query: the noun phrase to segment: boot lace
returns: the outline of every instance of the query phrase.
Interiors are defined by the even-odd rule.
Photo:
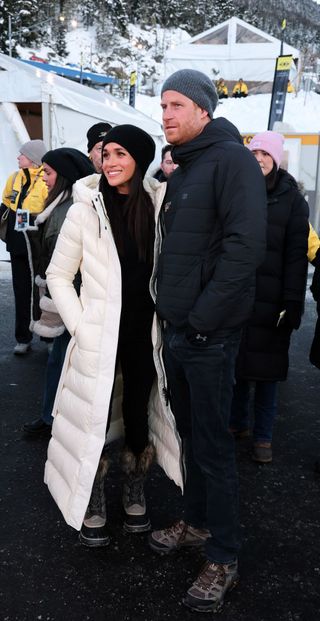
[[[224,587],[225,583],[225,573],[223,567],[217,564],[211,564],[208,561],[204,566],[196,581],[198,587],[208,591],[216,587],[219,591],[219,589]]]

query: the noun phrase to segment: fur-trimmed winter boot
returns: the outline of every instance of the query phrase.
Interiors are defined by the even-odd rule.
[[[104,487],[104,481],[108,470],[109,464],[107,453],[104,449],[101,455],[96,475],[93,484],[90,500],[86,512],[84,521],[81,528],[79,536],[80,542],[87,546],[94,547],[105,546],[109,544],[110,540],[106,526],[106,503]]]
[[[126,447],[122,453],[122,468],[126,476],[123,488],[123,495],[122,499],[125,516],[124,523],[124,529],[128,532],[142,532],[149,531],[151,527],[150,521],[147,514],[145,497],[144,492],[144,482],[148,471],[152,463],[155,451],[153,445],[148,445],[140,455],[136,456]]]

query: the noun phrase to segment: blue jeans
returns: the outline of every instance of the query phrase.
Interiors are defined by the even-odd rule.
[[[234,365],[239,345],[240,334],[218,344],[208,338],[206,342],[190,343],[183,331],[168,326],[164,333],[164,359],[168,382],[171,405],[183,444],[183,450],[186,469],[184,503],[185,501],[185,522],[197,528],[208,528],[211,534],[206,544],[206,553],[209,562],[226,563],[231,562],[236,558],[240,545],[238,515],[238,480],[236,468],[234,440],[228,430],[234,378]]]
[[[254,417],[253,436],[254,442],[272,442],[272,435],[273,425],[277,410],[277,382],[256,381],[254,384]],[[237,380],[234,390],[231,412],[230,427],[238,431],[242,431],[249,428],[249,412],[250,390],[250,382],[245,380]]]
[[[70,338],[69,334],[66,329],[63,334],[53,339],[53,346],[48,358],[46,370],[46,378],[43,405],[42,418],[45,423],[51,425],[53,421],[52,416],[52,412],[56,393],[64,361],[66,351]]]

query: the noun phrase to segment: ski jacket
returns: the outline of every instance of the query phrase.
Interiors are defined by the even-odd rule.
[[[244,330],[236,366],[237,377],[250,380],[274,381],[285,380],[287,376],[289,360],[288,353],[292,328],[286,316],[279,323],[279,315],[291,301],[295,303],[302,316],[305,293],[308,262],[309,210],[308,205],[299,190],[293,176],[280,168],[274,190],[268,192],[267,225],[267,251],[264,261],[257,271],[255,300],[252,314]]]
[[[47,273],[47,283],[54,303],[72,338],[68,347],[53,410],[54,420],[45,471],[45,481],[69,525],[80,530],[89,501],[93,483],[104,444],[114,380],[121,306],[121,271],[119,258],[101,194],[97,190],[97,174],[75,182],[74,191],[75,203],[68,211],[57,242]],[[153,336],[156,348],[155,363],[158,375],[150,397],[149,412],[150,441],[155,445],[158,460],[170,478],[182,487],[182,473],[180,457],[180,440],[176,430],[173,416],[165,400],[165,381],[161,356],[160,338],[155,319],[153,330]],[[122,435],[120,380],[119,376],[116,381],[115,392],[116,402],[113,403],[111,424],[108,432],[107,443]],[[145,188],[149,193],[155,205],[155,214],[159,212],[166,186],[153,179],[144,181]],[[80,266],[82,282],[79,298],[72,283]]]
[[[174,147],[172,151],[173,159],[179,166],[169,180],[162,215],[164,237],[157,272],[157,298],[156,309],[159,316],[174,326],[193,330],[210,335],[218,341],[239,330],[250,315],[254,298],[255,272],[265,255],[266,194],[264,178],[254,156],[243,146],[241,137],[237,129],[225,119],[219,118],[207,124],[201,134],[188,143]]]

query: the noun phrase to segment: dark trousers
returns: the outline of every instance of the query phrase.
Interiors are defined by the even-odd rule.
[[[30,308],[31,302],[31,274],[27,255],[17,255],[11,254],[11,260],[12,280],[15,302],[15,337],[17,342],[26,344],[32,341],[32,333],[29,329],[31,314]]]
[[[175,416],[178,430],[182,438],[186,469],[185,492],[185,521],[194,527],[210,529],[211,537],[207,540],[206,549],[207,558],[212,562],[225,563],[233,561],[236,557],[240,546],[238,516],[238,481],[236,468],[234,439],[228,430],[234,378],[234,366],[239,344],[240,334],[222,343],[213,343],[208,336],[207,342],[190,343],[183,332],[169,326],[164,333],[164,359],[168,382],[172,409]]]
[[[42,418],[46,424],[51,425],[53,421],[52,416],[52,412],[56,393],[58,386],[66,352],[70,337],[67,329],[63,334],[53,339],[53,346],[48,358],[46,370],[46,378],[43,405]]]
[[[151,390],[155,375],[155,370],[153,358],[153,350],[151,338],[151,320],[148,320],[145,331],[135,334],[131,332],[130,337],[127,330],[120,329],[117,357],[117,363],[120,362],[121,366],[123,382],[123,394],[122,409],[125,432],[125,445],[136,455],[141,454],[148,444],[148,404]],[[110,425],[110,411],[107,432]]]
[[[256,381],[254,383],[254,417],[253,436],[254,442],[271,442],[274,420],[276,416],[277,408],[277,382]],[[230,423],[230,427],[237,431],[242,431],[249,428],[250,381],[244,380],[237,380],[234,390],[231,412]]]

